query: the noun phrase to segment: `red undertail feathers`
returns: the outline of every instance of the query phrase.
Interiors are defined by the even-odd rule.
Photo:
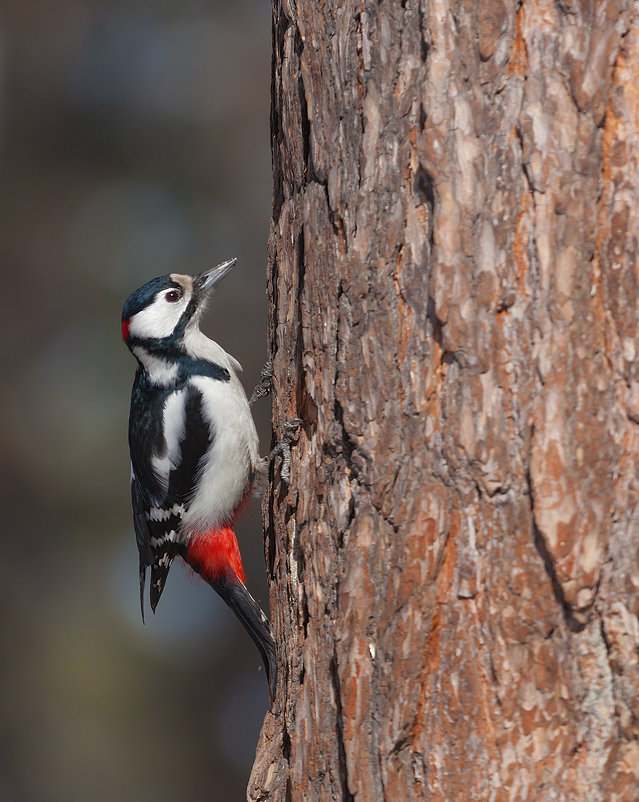
[[[227,526],[192,537],[187,547],[185,559],[192,569],[206,580],[214,581],[231,573],[238,577],[243,584],[246,580],[236,536],[232,527]]]

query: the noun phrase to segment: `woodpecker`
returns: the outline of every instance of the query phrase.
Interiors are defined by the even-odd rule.
[[[267,618],[246,587],[244,570],[233,523],[259,482],[265,461],[259,459],[258,438],[247,397],[237,375],[242,366],[218,344],[205,336],[199,329],[200,318],[219,281],[234,267],[235,258],[193,277],[174,273],[153,279],[131,294],[124,305],[122,316],[122,336],[138,363],[132,390],[129,427],[133,520],[139,556],[140,597],[143,620],[146,571],[150,568],[150,606],[155,613],[172,561],[178,556],[211,585],[235,613],[259,649],[264,662],[271,700],[274,694],[277,667],[274,643]]]

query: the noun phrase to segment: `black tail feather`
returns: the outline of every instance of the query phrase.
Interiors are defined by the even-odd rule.
[[[233,611],[244,627],[256,645],[262,657],[266,672],[269,691],[269,698],[272,703],[275,694],[277,675],[277,662],[275,645],[267,617],[241,580],[233,575],[225,575],[209,581],[211,585]]]
[[[141,612],[143,625],[145,622],[144,599],[145,584],[146,576],[146,570],[147,566],[142,557],[140,557],[139,568],[140,599]]]

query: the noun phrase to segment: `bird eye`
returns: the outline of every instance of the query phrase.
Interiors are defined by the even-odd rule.
[[[182,293],[178,290],[171,290],[165,294],[165,300],[171,303],[177,302],[182,296]]]

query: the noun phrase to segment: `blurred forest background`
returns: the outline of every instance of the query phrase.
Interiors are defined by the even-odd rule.
[[[242,800],[268,695],[259,655],[237,621],[210,588],[198,584],[176,563],[157,613],[142,627],[138,602],[137,561],[129,504],[127,426],[129,396],[135,362],[120,340],[120,309],[129,292],[152,277],[173,271],[195,273],[234,255],[240,261],[213,301],[203,329],[243,363],[246,390],[255,385],[265,354],[265,258],[271,195],[269,139],[270,7],[266,0],[203,3],[196,0],[61,0],[55,4],[23,0],[0,10],[0,160],[2,171],[0,250],[2,269],[3,376],[1,398],[3,557],[0,563],[3,643],[1,659],[0,802],[90,802]],[[252,591],[268,609],[258,504],[237,528]],[[269,403],[257,410],[263,454],[269,447]]]

